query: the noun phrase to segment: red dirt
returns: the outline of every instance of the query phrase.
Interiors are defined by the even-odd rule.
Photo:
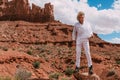
[[[63,24],[59,22],[43,23],[44,24],[38,23],[32,23],[21,21],[1,21],[0,24],[0,74],[3,76],[8,76],[13,77],[17,69],[16,66],[19,65],[24,69],[28,70],[32,73],[32,77],[30,78],[38,78],[49,79],[49,76],[53,73],[59,73],[59,79],[57,80],[65,79],[69,80],[73,80],[76,79],[72,76],[69,76],[65,75],[65,71],[68,67],[72,69],[74,69],[75,65],[75,46],[72,46],[71,34],[72,32],[72,26],[70,25]],[[101,80],[119,80],[120,78],[120,62],[119,64],[120,58],[120,44],[114,44],[108,43],[102,40],[95,34],[94,38],[91,38],[90,42],[91,52],[93,63],[94,71],[99,77],[100,75]],[[81,70],[81,72],[85,72],[88,71],[86,58],[84,54],[83,53],[81,57],[82,63],[81,61],[81,66],[85,66],[86,67]],[[40,67],[39,69],[35,69],[32,65],[34,61],[40,61]],[[115,74],[108,76],[107,76],[111,71],[115,72]],[[31,55],[26,54],[31,51]]]

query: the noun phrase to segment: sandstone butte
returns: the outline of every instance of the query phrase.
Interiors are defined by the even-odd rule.
[[[0,0],[0,20],[11,20],[9,21],[13,20],[11,21],[22,20],[34,22],[43,22],[54,21],[53,7],[54,6],[49,3],[45,4],[44,8],[42,8],[38,6],[37,6],[34,4],[33,3],[31,8],[28,1],[29,0],[14,0],[10,1],[6,0]]]

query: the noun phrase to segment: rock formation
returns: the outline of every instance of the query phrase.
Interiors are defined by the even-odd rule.
[[[98,75],[94,74],[90,75],[87,73],[75,73],[74,75],[77,80],[100,80],[100,77]]]
[[[32,72],[32,76],[36,78],[38,78],[38,80],[48,79],[50,74],[52,75],[53,72],[55,76],[57,72],[61,72],[62,74],[67,75],[63,72],[67,72],[66,71],[69,66],[72,69],[74,69],[75,63],[75,46],[72,46],[72,40],[71,36],[73,27],[69,25],[63,24],[59,22],[38,23],[33,23],[22,21],[0,21],[0,63],[1,61],[0,68],[0,74],[4,76],[8,76],[7,75],[13,76],[15,71],[15,69],[13,72],[14,67],[18,64],[22,65],[22,67]],[[91,78],[98,78],[98,76],[99,76],[101,80],[119,80],[120,78],[119,76],[120,72],[120,64],[119,62],[120,58],[118,53],[120,52],[120,44],[111,44],[106,42],[102,40],[96,35],[94,35],[94,36],[90,41],[91,53],[93,64],[93,69],[96,74],[96,75],[90,77],[90,80],[96,80]],[[19,57],[19,56],[23,54],[18,52],[23,52],[31,55],[32,56],[36,57],[44,61],[41,64],[40,69],[34,69],[31,63],[32,63],[31,60],[35,60],[29,57],[29,56],[24,58],[23,56]],[[80,72],[88,72],[87,61],[86,57],[83,50],[83,54],[81,54],[81,64],[82,70],[81,68]],[[72,76],[68,78],[70,79],[65,78],[65,79],[70,80],[76,80]],[[15,52],[13,53],[18,53],[16,57],[10,50],[14,50]],[[59,79],[55,79],[56,80],[60,80],[64,79],[63,76],[60,76]],[[85,78],[89,76],[83,76],[83,80],[88,80]],[[9,72],[5,72],[7,68]],[[9,56],[6,56],[10,54],[11,53],[10,58]],[[12,72],[10,75],[9,71],[10,72]],[[39,79],[39,78],[43,78],[44,79]],[[50,79],[53,80],[55,80],[54,79]]]
[[[40,8],[42,7],[37,6],[34,4],[32,4],[32,10],[30,7],[28,0],[14,0],[10,1],[6,0],[1,0],[0,3],[0,20],[11,20],[13,21],[18,20],[22,20],[36,22],[45,22],[54,21],[53,7],[54,6],[49,3],[46,3],[45,6],[45,8]]]

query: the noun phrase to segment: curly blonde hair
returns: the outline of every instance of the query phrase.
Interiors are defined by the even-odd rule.
[[[78,11],[77,19],[79,22],[79,17],[82,16],[86,15],[85,14],[84,12],[80,11],[79,13]]]

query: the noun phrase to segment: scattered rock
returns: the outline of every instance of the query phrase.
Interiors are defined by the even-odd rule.
[[[74,75],[77,80],[100,80],[100,77],[99,76],[95,74],[89,75],[89,74],[85,72],[86,73],[75,73]]]

